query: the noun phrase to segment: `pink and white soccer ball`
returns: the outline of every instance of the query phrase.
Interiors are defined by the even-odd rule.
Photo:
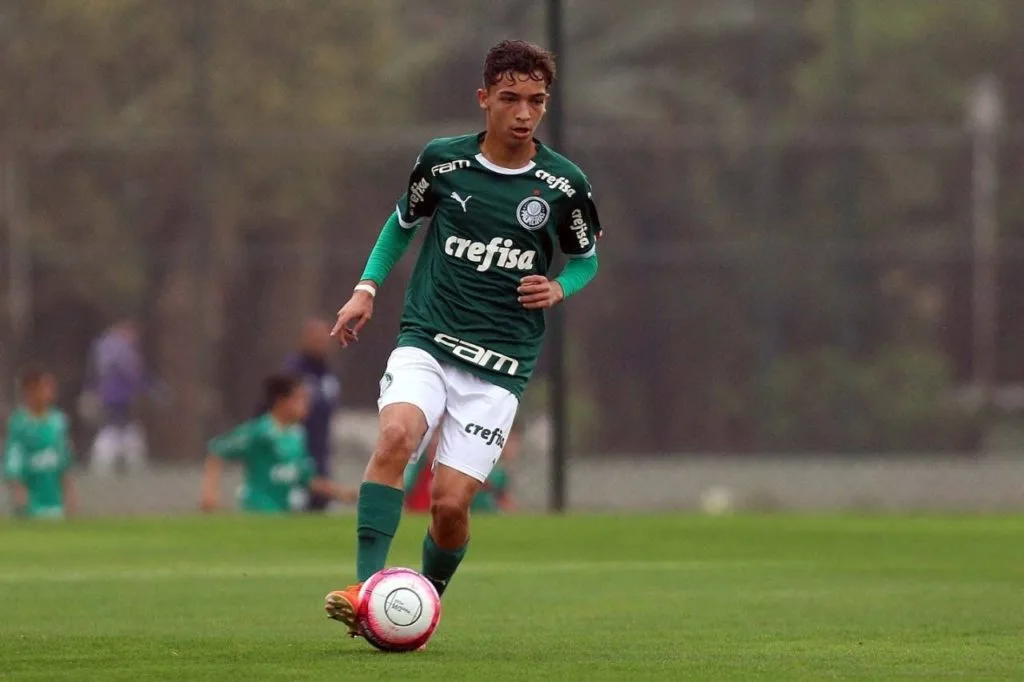
[[[426,644],[435,631],[441,616],[441,607],[439,595],[429,580],[416,571],[406,568],[389,568],[378,572],[365,581],[360,591],[360,600],[357,614],[360,628],[368,641],[380,650],[395,652],[415,650]]]

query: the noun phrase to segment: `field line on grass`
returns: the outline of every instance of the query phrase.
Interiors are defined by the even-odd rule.
[[[314,577],[339,577],[349,570],[348,562],[333,564],[213,565],[182,564],[174,566],[138,568],[99,567],[82,570],[51,570],[48,566],[0,572],[0,584],[67,583],[119,581],[150,581],[170,579],[224,579]],[[460,574],[492,575],[525,574],[637,572],[694,571],[783,567],[797,567],[799,562],[765,561],[718,561],[694,560],[690,561],[622,561],[522,562],[468,562],[460,568]]]

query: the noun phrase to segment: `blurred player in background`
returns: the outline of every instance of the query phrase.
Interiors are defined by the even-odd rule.
[[[330,326],[321,320],[311,318],[303,326],[298,349],[286,359],[285,368],[286,373],[300,378],[305,386],[310,398],[309,412],[304,422],[308,450],[314,461],[316,476],[330,480],[330,440],[331,420],[340,400],[340,383],[331,370],[328,359],[330,347]],[[313,511],[324,511],[331,500],[327,497],[309,490],[308,510]]]
[[[62,411],[53,406],[57,392],[57,383],[53,375],[39,367],[24,372],[21,381],[21,404],[11,415],[7,424],[3,468],[5,477],[12,489],[16,515],[32,518],[62,518],[73,513],[76,504],[73,481],[70,472],[73,457],[66,416]]]
[[[601,228],[588,180],[577,166],[533,137],[545,113],[556,66],[552,54],[522,41],[503,41],[487,54],[477,100],[486,120],[485,132],[430,141],[415,162],[406,192],[384,226],[350,299],[340,310],[332,333],[345,347],[372,317],[375,295],[425,219],[431,219],[407,292],[398,341],[381,380],[379,438],[360,489],[357,528],[357,584],[328,594],[324,605],[329,616],[346,624],[352,636],[360,635],[356,618],[360,584],[384,566],[401,517],[405,467],[440,429],[430,504],[431,520],[423,541],[422,572],[442,595],[468,550],[470,507],[498,460],[539,353],[545,329],[545,310],[578,292],[592,280],[598,269],[596,245]],[[556,247],[570,258],[556,279],[547,277]]]
[[[138,328],[134,320],[124,320],[115,324],[97,339],[90,348],[89,367],[89,385],[80,403],[82,413],[97,413],[101,424],[91,448],[90,469],[95,474],[107,475],[115,470],[120,459],[128,470],[138,470],[144,468],[147,458],[147,447],[145,433],[136,413],[138,401],[148,388],[146,368],[139,342]]]
[[[515,511],[516,506],[512,491],[512,472],[515,462],[518,458],[522,443],[521,428],[513,423],[498,461],[489,475],[482,488],[474,498],[470,508],[471,513],[479,514],[484,513],[510,512]]]
[[[210,445],[201,488],[201,507],[205,512],[220,509],[220,486],[224,461],[240,461],[245,472],[240,501],[242,509],[251,512],[278,513],[301,510],[304,506],[305,490],[310,489],[325,497],[345,502],[355,502],[356,491],[336,485],[315,473],[315,465],[307,450],[305,435],[301,423],[307,416],[309,409],[309,394],[299,378],[276,374],[265,381],[267,412],[214,439]]]
[[[489,475],[482,488],[473,499],[470,509],[471,513],[513,512],[516,507],[511,490],[511,469],[518,456],[522,440],[520,427],[514,423],[500,457]],[[440,439],[440,430],[435,430],[434,434],[423,454],[415,461],[410,462],[406,469],[404,481],[405,501],[404,508],[408,511],[421,513],[429,511],[435,457]]]

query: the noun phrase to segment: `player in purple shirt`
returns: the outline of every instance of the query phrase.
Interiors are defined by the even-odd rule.
[[[103,421],[92,446],[90,467],[97,474],[110,474],[122,458],[128,469],[140,469],[145,466],[147,455],[145,433],[134,412],[138,399],[147,389],[147,374],[139,342],[138,328],[133,320],[124,320],[115,324],[95,340],[90,350],[88,392],[99,404]]]

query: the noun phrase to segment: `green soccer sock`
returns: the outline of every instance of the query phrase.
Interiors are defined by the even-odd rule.
[[[391,542],[397,530],[401,516],[404,495],[403,491],[386,485],[370,482],[361,483],[357,505],[358,542],[357,555],[357,580],[362,583],[385,566]]]
[[[439,595],[443,594],[456,570],[466,554],[468,542],[457,549],[452,550],[440,548],[432,538],[428,530],[424,538],[422,558],[422,573],[436,588]]]

